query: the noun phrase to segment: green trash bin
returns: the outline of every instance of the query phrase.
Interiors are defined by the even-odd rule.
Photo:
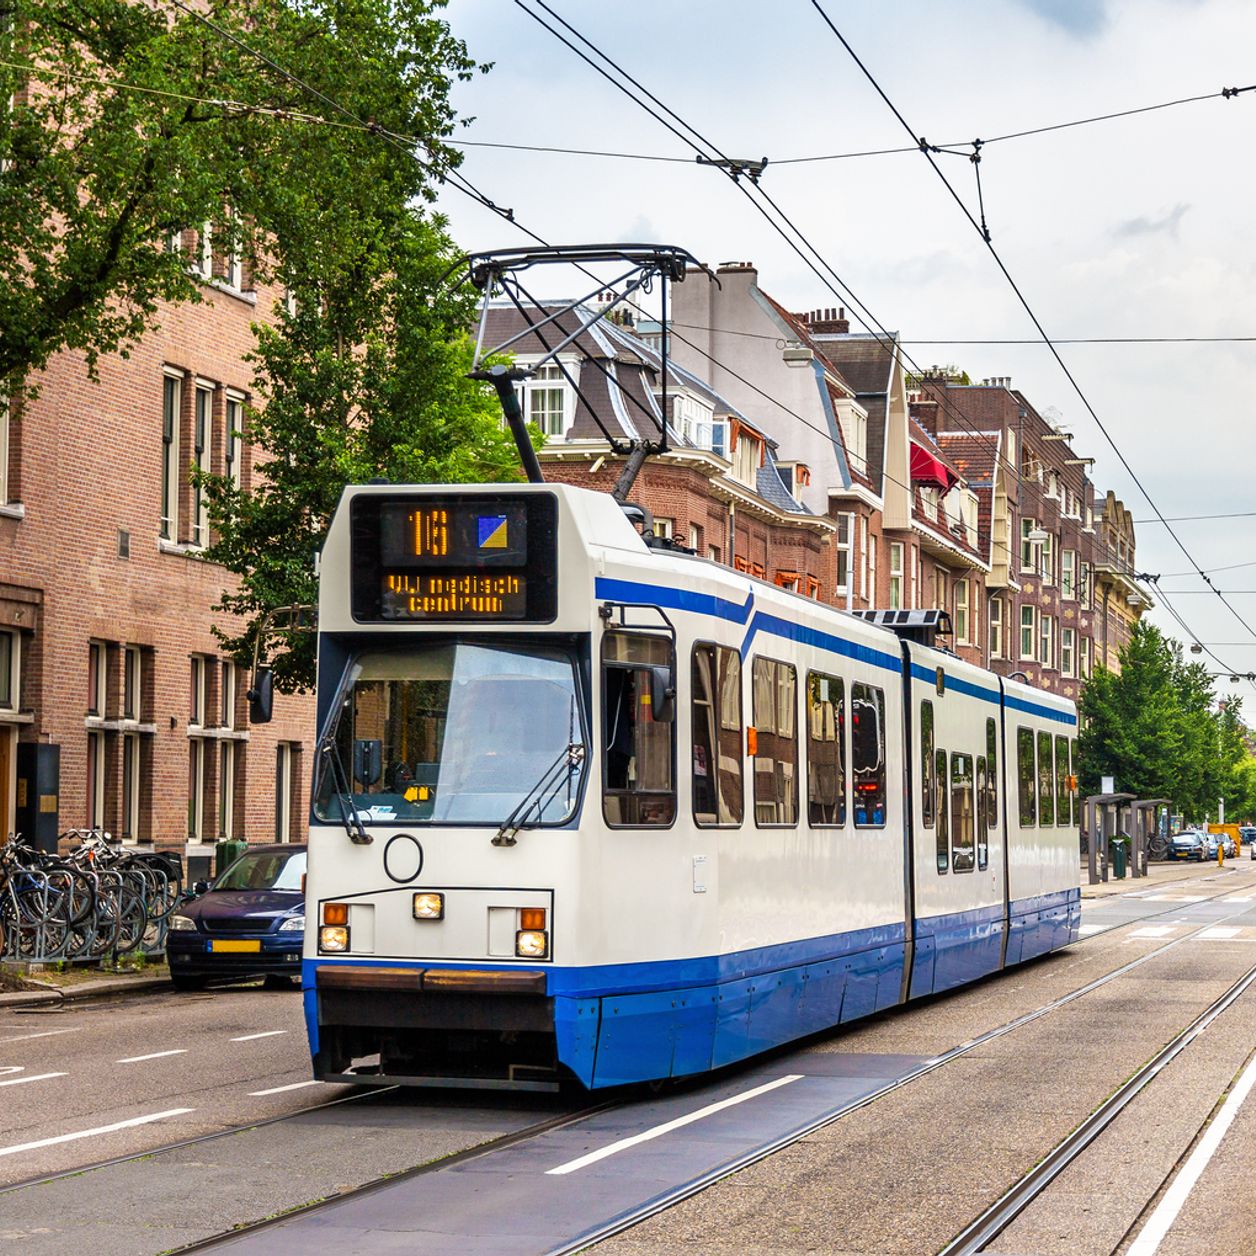
[[[1125,879],[1127,872],[1128,850],[1125,841],[1113,840],[1110,844],[1110,857],[1113,876],[1118,879]]]
[[[228,839],[216,843],[215,852],[215,876],[221,875],[233,862],[246,852],[249,843],[238,839]]]

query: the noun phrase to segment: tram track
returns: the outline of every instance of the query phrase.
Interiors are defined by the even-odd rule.
[[[864,1096],[826,1111],[787,1132],[707,1172],[659,1192],[636,1206],[591,1226],[545,1250],[545,1256],[558,1256],[578,1252],[626,1231],[817,1132],[1002,1037],[1009,1035],[1138,969],[1222,923],[1251,910],[1251,904],[1241,904],[1235,910],[1167,941],[1085,984],[925,1061],[919,1066]],[[554,1118],[393,1176],[376,1179],[336,1195],[177,1249],[181,1251],[209,1251],[234,1239],[325,1209],[348,1198],[370,1194],[394,1183],[444,1169],[526,1141],[545,1132],[576,1124],[596,1113],[633,1102],[632,1094],[605,1104]],[[1181,1041],[1175,1052],[1166,1051],[1157,1068],[1149,1063],[1144,1081],[1129,1093],[1131,1098],[1197,1034],[1256,980],[1256,966],[1198,1018],[1199,1026],[1189,1026],[1173,1041]],[[1178,912],[1186,905],[1174,902],[1157,911],[1088,935],[1081,942]],[[1232,888],[1196,898],[1188,905],[1194,909],[1233,894]],[[1008,1214],[998,1228],[1005,1228],[1015,1214]],[[1051,1179],[1047,1178],[1038,1187],[1039,1192]]]

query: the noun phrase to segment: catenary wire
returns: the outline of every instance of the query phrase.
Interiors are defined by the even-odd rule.
[[[207,25],[222,37],[235,44],[248,53],[268,65],[293,85],[311,93],[338,112],[354,121],[364,130],[378,134],[404,151],[418,163],[418,155],[398,142],[404,138],[366,122],[318,89],[300,79],[231,33],[218,26],[203,15],[189,8],[179,0],[171,0],[176,6]],[[515,221],[513,213],[498,206],[489,198],[477,190],[467,180],[461,180],[466,186],[460,188],[456,182],[451,185],[463,191],[483,206],[499,216],[507,219],[521,231],[540,244],[545,245],[546,243],[543,238],[522,224]],[[799,416],[793,415],[807,426],[819,432],[828,439],[833,440],[832,434],[827,432]],[[913,491],[911,485],[903,485],[888,473],[884,473],[887,479],[905,489],[909,492]],[[992,544],[997,544],[1003,549],[1010,554],[1014,553],[1010,547],[991,536],[990,540]],[[451,175],[453,171],[445,170],[445,175]],[[1224,663],[1218,660],[1219,665],[1225,667]],[[1194,636],[1187,627],[1188,634]],[[767,399],[775,401],[775,399],[770,397]],[[736,376],[736,372],[729,372]],[[762,391],[755,388],[756,392]],[[696,349],[698,346],[690,346]],[[747,384],[750,382],[742,380]],[[586,270],[586,274],[591,273]],[[711,359],[714,363],[716,359]],[[723,369],[728,370],[725,366]]]
[[[1088,397],[1064,360],[989,238],[989,234],[976,220],[939,165],[922,137],[919,142],[922,152],[966,218],[981,237],[994,261],[1088,413],[1128,474],[1184,556],[1203,580],[1212,587],[1208,576],[1177,534],[1164,518],[1163,514],[1090,402]],[[814,8],[910,136],[916,133],[829,17],[819,0],[810,0]],[[1246,631],[1256,639],[1256,629],[1227,600],[1223,593],[1214,589],[1219,599]]]

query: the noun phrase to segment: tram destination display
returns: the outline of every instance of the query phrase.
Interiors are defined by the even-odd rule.
[[[556,500],[552,494],[497,496],[452,493],[426,496],[362,495],[352,503],[352,603],[354,618],[360,621],[492,621],[549,622],[556,614]]]

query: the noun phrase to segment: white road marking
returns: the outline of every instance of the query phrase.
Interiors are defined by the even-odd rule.
[[[1207,929],[1197,935],[1197,940],[1229,940],[1238,936],[1240,932],[1240,927],[1224,926],[1215,926]]]
[[[134,1057],[128,1057],[117,1060],[115,1063],[120,1064],[127,1064],[137,1062],[141,1062],[164,1057],[187,1053],[187,1049],[175,1049],[147,1054]]]
[[[1174,931],[1172,926],[1163,925],[1161,926],[1148,926],[1132,931],[1130,935],[1130,939],[1156,939],[1166,937]]]
[[[300,1089],[316,1085],[324,1084],[318,1080],[310,1080],[267,1089],[256,1092],[249,1092],[249,1097],[258,1097]]]
[[[1204,901],[1208,897],[1201,895],[1181,895],[1160,894],[1156,895],[1149,895],[1146,901],[1151,901],[1185,903],[1192,903]]]
[[[1128,1256],[1153,1256],[1176,1219],[1191,1191],[1211,1159],[1237,1113],[1256,1081],[1256,1060],[1252,1061],[1243,1073],[1216,1118],[1209,1127],[1141,1232],[1128,1250]]]
[[[1082,924],[1079,928],[1079,935],[1087,935],[1103,931],[1107,926],[1093,924]]]
[[[46,1031],[2,1039],[0,1039],[0,1044],[5,1044],[67,1034],[82,1031],[80,1027]]]
[[[0,1156],[6,1156],[53,1145],[111,1133],[122,1129],[134,1127],[189,1113],[196,1110],[185,1108],[178,1108],[118,1122],[108,1125],[6,1147],[0,1147]]]
[[[52,1072],[50,1073],[11,1078],[8,1080],[0,1081],[0,1086],[8,1086],[67,1076],[66,1072]]]
[[[629,1137],[546,1171],[547,1175],[565,1175],[583,1168],[629,1148],[654,1139],[725,1109],[742,1103],[757,1096],[801,1079],[805,1075],[786,1075],[771,1082],[715,1103],[684,1116]]]
[[[243,1042],[286,1034],[290,1031],[282,1030],[276,1030],[274,1031],[267,1031],[250,1034],[230,1039],[233,1042]]]

